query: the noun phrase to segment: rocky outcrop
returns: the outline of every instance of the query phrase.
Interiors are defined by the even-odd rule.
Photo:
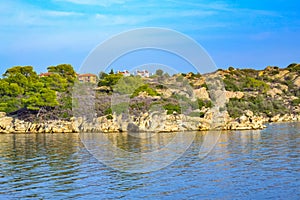
[[[283,91],[277,88],[272,88],[274,89],[270,89],[267,93],[268,95],[274,98],[276,95],[280,95],[284,92]]]
[[[300,87],[300,76],[298,76],[294,81],[294,85],[298,87]]]
[[[42,123],[29,122],[6,116],[5,113],[0,112],[0,133],[64,133],[87,132],[125,132],[130,131],[153,132],[165,132],[188,131],[201,131],[214,129],[223,130],[238,130],[261,129],[266,128],[265,123],[270,122],[300,121],[300,115],[277,115],[271,118],[268,118],[260,116],[255,116],[252,111],[246,110],[243,115],[235,119],[230,118],[227,112],[222,113],[221,115],[215,116],[213,111],[211,110],[205,113],[204,118],[187,116],[183,114],[174,113],[173,115],[167,115],[167,113],[158,111],[149,113],[145,113],[138,117],[128,117],[121,115],[113,115],[111,120],[104,116],[96,118],[91,121],[88,121],[83,118],[71,118],[70,121],[52,120]]]
[[[8,133],[12,132],[13,128],[13,119],[12,117],[8,117],[7,118],[6,113],[2,112],[0,112],[0,133]]]
[[[244,97],[244,92],[239,92],[241,91],[236,92],[230,91],[226,91],[225,93],[227,101],[228,100],[231,98],[235,98],[240,99]]]
[[[226,124],[224,129],[227,130],[247,130],[258,129],[262,129],[266,128],[265,123],[268,122],[268,118],[265,118],[261,116],[254,116],[252,111],[248,111],[250,110],[246,111],[245,110],[245,114],[236,119],[231,121]]]
[[[287,122],[296,121],[300,121],[300,115],[292,115],[294,114],[290,115],[287,114],[283,115],[279,115],[279,114],[275,116],[270,118],[269,121],[270,122]]]
[[[0,115],[0,127],[0,133],[66,133],[79,132],[79,130],[75,123],[75,121],[71,121],[51,120],[44,123],[39,123],[29,122],[17,119],[11,118],[13,117],[8,117],[2,113]]]
[[[195,96],[196,97],[200,99],[210,99],[209,95],[205,87],[202,87],[198,89],[194,89],[193,92]]]

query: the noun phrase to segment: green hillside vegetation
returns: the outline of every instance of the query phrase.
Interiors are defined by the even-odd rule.
[[[96,90],[96,100],[95,104],[96,108],[97,116],[106,116],[110,120],[114,111],[116,114],[127,113],[137,116],[149,111],[165,111],[169,114],[178,114],[182,113],[194,117],[204,117],[206,111],[214,106],[211,100],[199,97],[195,98],[193,95],[193,90],[214,88],[213,84],[206,84],[205,79],[205,75],[191,73],[183,74],[176,74],[171,76],[161,70],[157,70],[156,74],[148,78],[143,78],[139,76],[127,76],[125,77],[121,74],[115,74],[112,70],[109,74],[102,72],[99,73],[99,81]],[[38,76],[32,66],[18,66],[8,69],[0,80],[0,111],[4,112],[22,119],[29,120],[68,119],[72,116],[72,89],[74,84],[77,80],[76,73],[71,65],[65,64],[48,67],[48,75],[44,76]],[[230,116],[235,118],[241,116],[245,110],[251,110],[255,114],[270,117],[280,114],[282,115],[290,113],[299,114],[300,100],[300,64],[289,64],[288,68],[268,67],[264,70],[242,69],[237,69],[230,67],[226,70],[218,70],[214,73],[218,75],[223,79],[225,90],[235,93],[239,92],[243,94],[240,98],[234,97],[230,98],[227,103],[227,110]],[[117,95],[127,95],[130,102],[120,102],[111,106],[112,102],[112,94]]]
[[[280,114],[280,115],[287,114],[298,114],[300,109],[296,109],[300,102],[300,92],[299,83],[296,83],[297,77],[300,81],[299,75],[300,75],[300,64],[290,64],[286,69],[281,69],[278,67],[270,67],[270,66],[263,70],[243,69],[235,69],[231,67],[227,70],[222,70],[222,74],[224,77],[225,90],[237,92],[244,92],[244,97],[240,99],[234,98],[230,99],[227,105],[227,110],[232,117],[237,117],[242,115],[245,110],[252,110],[255,114],[270,117]],[[281,92],[272,96],[272,94],[274,90]]]
[[[71,65],[62,64],[60,65],[48,67],[48,72],[51,72],[51,75],[43,77],[39,77],[35,71],[34,71],[32,66],[18,66],[10,68],[3,74],[3,78],[0,81],[0,111],[17,115],[31,114],[46,119],[69,118],[71,114],[72,103],[71,95],[72,87],[76,78],[76,74]],[[22,118],[24,116],[18,116]]]

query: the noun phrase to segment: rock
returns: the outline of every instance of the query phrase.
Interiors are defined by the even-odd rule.
[[[244,97],[244,93],[239,91],[237,92],[230,91],[226,91],[225,93],[227,101],[228,100],[232,98],[235,98],[240,99]]]
[[[13,126],[13,118],[11,117],[4,117],[0,118],[0,133],[8,133],[12,132]]]
[[[246,110],[245,113],[246,116],[249,117],[253,117],[253,112],[249,110]]]
[[[273,77],[276,79],[284,79],[285,76],[291,72],[288,70],[283,70],[281,71]]]
[[[294,81],[294,85],[298,87],[300,87],[300,76],[298,76]]]
[[[277,115],[270,118],[270,122],[278,122],[280,117],[280,114]]]
[[[0,118],[7,116],[6,115],[6,113],[4,112],[0,112]]]
[[[275,88],[271,89],[266,93],[269,95],[273,97],[277,95],[280,95],[284,92],[282,90]]]
[[[247,116],[243,115],[241,117],[240,116],[238,120],[239,122],[239,123],[243,124],[249,122],[249,120]]]
[[[205,87],[200,87],[202,88],[196,89],[193,90],[195,97],[199,98],[200,99],[210,99],[209,96],[209,95]]]

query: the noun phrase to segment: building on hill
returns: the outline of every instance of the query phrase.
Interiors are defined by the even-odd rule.
[[[136,73],[137,76],[145,77],[149,77],[150,75],[150,73],[146,70],[137,70]]]
[[[51,72],[45,72],[47,73],[43,73],[39,74],[39,77],[47,77],[51,75],[53,73]]]
[[[127,70],[123,70],[125,71],[119,71],[116,73],[121,74],[124,76],[129,76],[132,74]]]
[[[78,74],[78,78],[79,82],[84,83],[89,83],[87,82],[92,83],[97,83],[97,76],[95,74],[91,74],[90,73],[86,74]]]

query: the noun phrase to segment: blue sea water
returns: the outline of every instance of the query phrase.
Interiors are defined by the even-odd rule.
[[[165,168],[155,171],[143,173],[137,173],[121,172],[106,165],[97,160],[84,146],[79,134],[6,134],[0,135],[0,199],[142,199],[274,199],[300,199],[300,123],[283,123],[279,124],[270,124],[265,130],[245,131],[228,131],[221,134],[214,147],[205,158],[199,158],[199,150],[203,142],[204,132],[197,132],[193,142],[183,155]],[[150,151],[152,147],[157,147],[157,144],[152,144],[152,140],[138,140],[128,137],[124,137],[124,133],[119,135],[115,134],[113,138],[116,145],[125,150],[139,153]],[[161,133],[157,135],[161,146],[170,140],[171,134]]]

